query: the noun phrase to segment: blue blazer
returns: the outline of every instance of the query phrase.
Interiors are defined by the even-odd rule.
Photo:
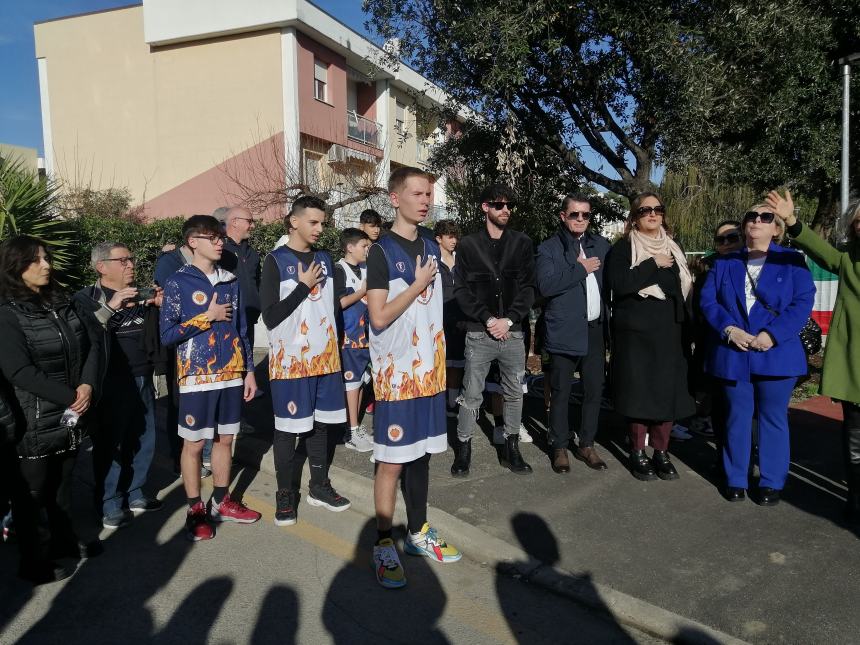
[[[717,258],[706,277],[700,300],[702,312],[713,332],[706,356],[705,369],[709,374],[722,379],[750,382],[750,375],[783,377],[798,376],[807,374],[807,359],[798,335],[810,316],[816,290],[810,273],[801,254],[793,250],[771,243],[766,261],[757,280],[757,292],[773,312],[757,301],[747,315],[745,290],[747,250]],[[775,341],[774,347],[764,352],[752,351],[744,352],[729,344],[722,337],[722,331],[731,324],[755,335],[766,330]]]

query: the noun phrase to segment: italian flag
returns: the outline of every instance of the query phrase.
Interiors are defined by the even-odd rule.
[[[811,316],[820,326],[823,334],[827,336],[839,285],[838,276],[824,269],[814,262],[811,258],[807,257],[806,261],[812,275],[816,289],[815,300]]]

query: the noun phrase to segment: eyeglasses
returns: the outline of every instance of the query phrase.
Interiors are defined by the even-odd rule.
[[[517,202],[512,202],[493,201],[489,202],[486,202],[488,205],[497,210],[503,210],[506,205],[511,213],[517,206]]]
[[[734,244],[740,241],[741,237],[740,233],[736,232],[732,232],[722,235],[716,235],[714,238],[715,243],[718,245],[730,244]]]
[[[237,220],[239,220],[248,222],[249,226],[255,224],[255,220],[252,218],[235,217],[232,219]]]
[[[744,224],[755,222],[758,219],[762,223],[768,224],[774,222],[775,214],[772,212],[760,212],[750,211],[745,214],[743,220]]]
[[[226,236],[218,235],[204,235],[192,236],[196,239],[204,239],[208,240],[211,244],[216,245],[219,243],[224,244],[226,240]]]
[[[578,220],[589,221],[591,217],[591,211],[571,211],[573,212],[566,213],[565,216],[567,220]]]
[[[133,256],[124,256],[126,257],[114,258],[108,258],[101,260],[104,262],[111,262],[115,261],[120,263],[122,267],[126,267],[130,263],[134,263],[135,259]]]
[[[653,213],[654,214],[662,217],[665,213],[666,210],[664,206],[660,205],[654,207],[646,206],[640,207],[637,211],[637,217],[644,217],[649,215]]]

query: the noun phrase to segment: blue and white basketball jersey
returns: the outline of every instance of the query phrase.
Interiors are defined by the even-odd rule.
[[[368,322],[369,318],[367,306],[367,298],[365,296],[343,311],[344,335],[342,347],[352,349],[361,349],[368,348]],[[367,270],[365,265],[359,265],[360,271],[360,276],[356,275],[352,267],[344,258],[338,262],[345,274],[346,295],[355,294],[366,280]]]
[[[443,327],[443,296],[441,275],[437,273],[435,279],[409,306],[397,319],[384,329],[376,329],[370,325],[370,355],[376,399],[380,401],[400,401],[432,396],[446,389],[445,338]],[[415,260],[393,238],[385,236],[376,243],[384,252],[389,274],[388,303],[408,288],[415,280]],[[434,257],[439,261],[440,251],[436,242],[424,239],[424,251],[421,257],[422,263],[428,257]]]
[[[333,261],[326,251],[315,251],[315,261],[322,266],[324,279],[313,288],[298,308],[276,327],[267,331],[269,343],[269,380],[305,378],[333,373],[341,370],[334,305],[334,286]],[[287,298],[299,284],[299,258],[286,246],[281,246],[269,254],[275,259],[280,273],[280,300]]]

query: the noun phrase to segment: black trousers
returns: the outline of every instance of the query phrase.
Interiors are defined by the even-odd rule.
[[[550,383],[551,395],[549,418],[549,442],[552,448],[566,448],[570,440],[569,403],[573,372],[578,370],[583,384],[583,399],[578,433],[580,449],[592,446],[597,432],[601,401],[605,376],[605,346],[603,325],[599,321],[588,325],[588,353],[584,356],[573,356],[551,353]]]
[[[843,401],[843,424],[842,428],[843,450],[849,494],[848,495],[848,506],[850,511],[860,517],[860,405]]]
[[[296,491],[300,488],[302,471],[306,459],[310,464],[310,486],[317,486],[323,484],[328,478],[328,438],[327,425],[315,423],[312,431],[300,434],[275,430],[273,440],[273,454],[278,488]]]
[[[34,566],[51,560],[53,554],[77,548],[78,539],[73,528],[71,518],[71,500],[72,475],[77,451],[70,451],[36,459],[17,459],[17,469],[13,476],[12,509],[21,557],[22,566]]]

